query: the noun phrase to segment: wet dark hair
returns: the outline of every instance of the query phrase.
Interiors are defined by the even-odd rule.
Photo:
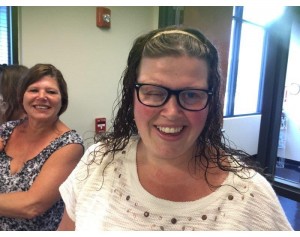
[[[1,120],[0,118],[1,123],[15,119],[14,115],[18,114],[18,112],[23,111],[22,107],[19,103],[19,101],[17,97],[18,88],[25,75],[28,71],[27,67],[23,65],[1,65],[0,68],[0,93],[3,97],[3,102],[6,106],[5,110],[1,116]]]
[[[133,117],[133,106],[134,84],[137,80],[139,66],[142,57],[156,58],[166,56],[180,56],[185,55],[198,58],[203,59],[208,63],[209,72],[208,79],[208,83],[209,89],[213,91],[213,97],[211,98],[208,115],[207,122],[203,131],[199,136],[203,138],[207,136],[214,136],[213,141],[221,136],[222,109],[219,96],[220,82],[220,77],[218,65],[218,55],[216,49],[205,37],[202,33],[194,29],[175,27],[170,27],[168,28],[155,30],[136,39],[128,57],[127,66],[122,76],[123,80],[123,84],[122,99],[119,103],[119,109],[113,125],[113,129],[112,134],[114,139],[119,140],[121,147],[117,146],[113,149],[118,148],[123,149],[127,145],[121,141],[128,140],[133,134],[137,134],[137,129]],[[180,33],[163,34],[173,30],[178,30],[189,33],[188,34]],[[153,37],[158,34],[161,34],[159,36]],[[217,123],[219,126],[215,127]]]
[[[68,106],[68,96],[67,85],[62,74],[60,70],[59,70],[54,66],[50,64],[36,64],[35,66],[31,67],[26,75],[22,81],[22,82],[19,89],[18,96],[20,104],[23,106],[23,99],[25,92],[30,85],[42,79],[42,77],[46,76],[50,76],[54,78],[57,81],[61,95],[62,105],[60,110],[58,113],[58,117],[63,113],[65,112]]]
[[[241,150],[231,148],[230,143],[225,137],[222,131],[223,119],[223,108],[220,97],[221,83],[218,52],[212,43],[197,29],[180,26],[172,26],[165,28],[154,30],[137,38],[134,43],[128,57],[127,64],[120,81],[122,88],[119,100],[117,100],[114,109],[116,115],[113,120],[113,126],[110,132],[106,136],[102,136],[100,140],[105,144],[106,148],[104,155],[111,153],[114,155],[117,151],[123,150],[129,142],[130,137],[138,133],[134,118],[133,109],[134,93],[135,89],[134,84],[137,80],[140,63],[143,57],[154,58],[169,56],[179,57],[180,56],[187,56],[205,60],[208,66],[208,87],[214,93],[209,102],[208,115],[204,128],[197,138],[197,150],[195,156],[190,159],[200,167],[204,167],[207,176],[208,167],[212,162],[222,170],[236,173],[241,170],[249,167],[255,168],[248,154]],[[230,156],[231,164],[224,162]]]

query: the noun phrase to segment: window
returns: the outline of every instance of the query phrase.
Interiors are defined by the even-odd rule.
[[[18,43],[17,12],[17,7],[12,7],[0,6],[0,64],[18,64],[18,52],[17,47]]]
[[[9,36],[8,27],[8,13],[7,15],[8,8],[6,7],[1,6],[0,9],[0,64],[8,64],[9,60],[9,50],[8,52],[9,47],[8,43],[9,41],[8,34]]]
[[[253,6],[240,7],[234,7],[232,22],[232,27],[228,75],[225,98],[224,116],[232,116],[261,113],[261,108],[262,90],[264,71],[265,41],[268,34],[268,27],[272,21],[282,15],[284,8],[275,6],[271,8]]]

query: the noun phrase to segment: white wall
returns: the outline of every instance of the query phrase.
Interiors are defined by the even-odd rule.
[[[242,149],[249,153],[250,155],[254,155],[257,154],[258,147],[259,133],[260,129],[261,115],[250,115],[252,116],[233,117],[229,118],[225,118],[224,121],[223,129],[224,129],[225,136],[235,144],[237,148]]]
[[[38,63],[50,63],[61,70],[68,85],[69,97],[69,105],[68,109],[60,118],[70,126],[70,127],[77,130],[83,137],[86,145],[91,144],[94,133],[94,119],[97,117],[103,117],[107,118],[107,125],[110,126],[110,122],[113,104],[117,94],[118,82],[126,64],[128,54],[134,39],[141,34],[158,27],[158,7],[149,7],[145,6],[141,7],[108,7],[111,11],[111,28],[107,30],[101,29],[96,26],[96,7],[87,7],[83,6],[79,7],[44,7],[24,6],[20,8],[20,15],[19,19],[20,29],[19,35],[20,63],[30,67]]]

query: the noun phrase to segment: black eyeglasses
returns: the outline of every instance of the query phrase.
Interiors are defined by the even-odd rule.
[[[175,95],[177,99],[177,102],[183,109],[191,111],[199,111],[205,109],[209,102],[209,98],[214,94],[210,90],[200,89],[192,89],[172,90],[166,87],[149,84],[135,83],[135,87],[137,92],[137,96],[140,103],[147,106],[154,107],[159,107],[165,104],[170,99],[171,95]]]

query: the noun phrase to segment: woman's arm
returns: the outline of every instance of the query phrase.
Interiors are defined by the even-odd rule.
[[[68,176],[78,163],[83,154],[83,146],[80,144],[69,144],[54,152],[48,159],[43,166],[39,174],[28,191],[22,192],[15,192],[0,194],[0,216],[3,216],[15,218],[25,218],[30,219],[42,214],[58,201],[60,197],[59,188],[61,184]]]
[[[65,208],[64,213],[62,219],[58,227],[57,231],[74,231],[75,229],[75,224],[71,219],[67,213],[66,209]]]

